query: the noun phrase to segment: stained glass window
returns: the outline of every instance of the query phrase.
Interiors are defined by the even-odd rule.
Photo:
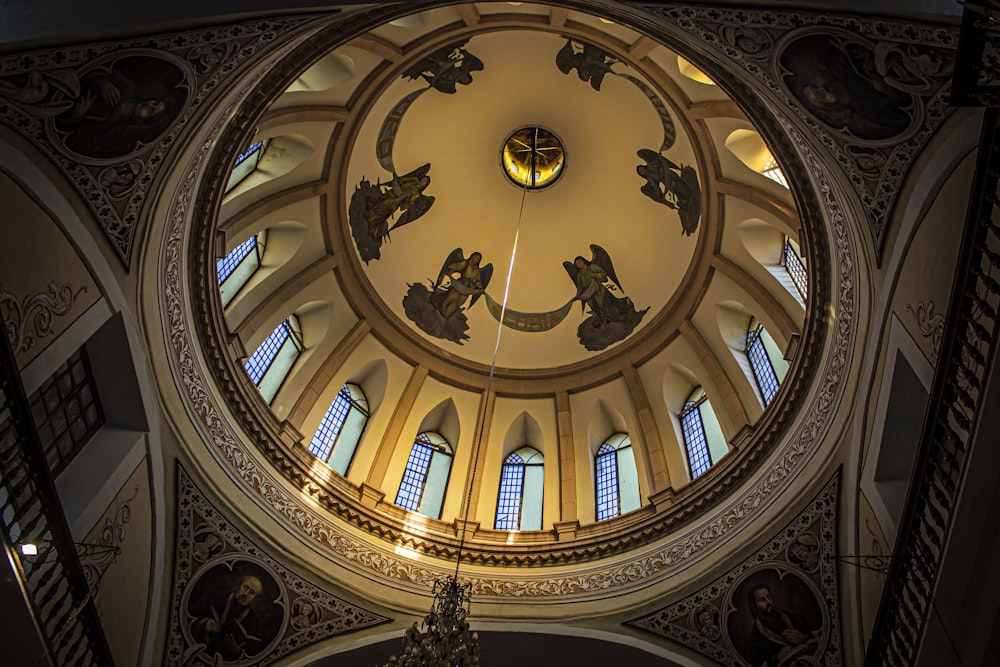
[[[227,306],[235,296],[249,280],[261,265],[265,246],[266,230],[258,233],[238,245],[223,258],[217,261],[217,277],[223,306]]]
[[[802,301],[806,302],[808,283],[808,278],[806,268],[802,259],[798,251],[790,240],[786,235],[783,245],[782,258],[782,263],[790,279]]]
[[[301,335],[296,317],[292,315],[282,321],[260,345],[246,362],[246,371],[268,403],[272,400],[298,357],[302,349]]]

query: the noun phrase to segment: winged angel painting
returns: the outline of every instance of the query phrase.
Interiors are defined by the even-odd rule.
[[[592,258],[588,260],[578,255],[573,262],[562,263],[577,289],[576,299],[581,302],[581,309],[588,308],[590,316],[579,325],[577,333],[580,342],[588,351],[599,351],[627,337],[641,321],[648,309],[637,311],[629,297],[616,295],[622,288],[609,254],[600,246],[591,243]]]
[[[485,291],[492,277],[493,271],[492,263],[481,267],[482,254],[474,251],[466,258],[462,248],[455,248],[448,256],[429,289],[420,283],[411,284],[403,300],[404,312],[419,328],[430,335],[460,344],[469,337],[466,333],[468,322],[464,312],[467,308],[471,308]]]
[[[366,263],[372,259],[379,259],[383,240],[388,240],[390,231],[414,221],[426,213],[434,202],[434,196],[422,194],[430,182],[428,163],[402,176],[395,175],[386,183],[377,182],[373,184],[363,178],[352,196],[349,208],[349,224],[361,258]],[[389,221],[398,211],[399,216],[390,227]]]

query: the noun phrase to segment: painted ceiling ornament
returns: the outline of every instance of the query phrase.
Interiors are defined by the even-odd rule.
[[[673,147],[676,139],[676,128],[666,105],[658,94],[642,80],[628,73],[612,71],[612,66],[623,62],[601,48],[574,38],[566,37],[567,42],[556,55],[556,65],[561,72],[568,74],[575,68],[581,81],[588,82],[595,91],[600,91],[604,78],[609,73],[630,81],[647,97],[660,119],[663,129],[663,138],[660,149],[661,152]]]
[[[389,239],[389,232],[414,221],[424,215],[431,207],[435,200],[433,196],[423,194],[430,182],[430,164],[426,163],[402,176],[394,174],[390,181],[383,183],[379,181],[373,184],[363,177],[351,198],[348,214],[350,228],[362,260],[380,259],[382,242]],[[398,212],[400,216],[390,225],[390,221]]]
[[[641,192],[654,201],[676,210],[681,221],[683,235],[691,235],[697,229],[700,218],[700,202],[701,192],[696,170],[690,166],[679,166],[665,156],[650,149],[641,149],[636,153],[645,163],[636,167],[637,174],[647,181],[641,187]]]
[[[419,283],[409,284],[407,293],[403,299],[404,312],[420,329],[432,336],[461,344],[470,337],[464,332],[468,329],[468,321],[463,311],[473,306],[488,286],[493,274],[493,264],[481,266],[482,254],[477,251],[465,257],[461,247],[454,249],[446,259],[430,289]]]
[[[423,78],[430,87],[447,94],[455,94],[458,84],[467,85],[473,82],[472,72],[484,70],[483,61],[463,48],[468,40],[457,43],[440,49],[423,58],[403,73],[403,77],[413,80]]]
[[[582,345],[589,351],[599,351],[627,337],[641,321],[649,307],[637,312],[629,296],[617,296],[612,293],[623,290],[616,274],[610,255],[600,246],[591,243],[592,258],[588,260],[578,255],[572,262],[564,261],[564,267],[577,289],[575,299],[581,301],[581,309],[589,308],[590,316],[579,325],[577,335]]]
[[[397,132],[407,111],[417,98],[431,89],[447,94],[456,94],[458,85],[470,85],[473,80],[472,73],[485,69],[482,60],[467,51],[464,46],[468,40],[461,42],[439,49],[424,57],[402,73],[401,78],[412,80],[423,79],[427,82],[428,86],[409,93],[396,103],[384,119],[376,141],[376,157],[383,168],[392,173],[396,173],[393,161],[393,149]]]

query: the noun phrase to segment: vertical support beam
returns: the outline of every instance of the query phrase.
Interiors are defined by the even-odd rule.
[[[670,475],[667,466],[665,453],[658,427],[650,406],[646,392],[635,366],[629,365],[622,372],[634,407],[637,413],[643,434],[652,482],[650,493],[654,493],[671,487]]]
[[[716,415],[727,422],[730,428],[730,439],[734,436],[745,426],[749,424],[749,418],[737,391],[717,358],[711,350],[705,340],[689,321],[684,321],[679,328],[680,332],[691,346],[707,371],[714,385],[720,393],[723,405],[725,409],[721,411],[716,410]]]
[[[473,450],[470,456],[468,474],[466,480],[462,502],[463,510],[466,499],[468,499],[468,515],[471,521],[476,521],[479,502],[482,491],[482,474],[484,469],[496,398],[495,392],[491,392],[482,394],[477,414],[476,430],[473,441]]]
[[[407,420],[421,388],[428,374],[427,367],[418,365],[414,368],[398,402],[378,448],[367,479],[365,483],[369,486],[378,489],[382,489],[386,472]]]
[[[550,11],[549,22],[550,26],[556,28],[560,28],[564,26],[568,17],[568,9],[563,7],[552,7]]]
[[[576,491],[576,468],[572,419],[568,392],[562,391],[555,394],[556,408],[560,482],[560,522],[570,522],[579,520]]]
[[[286,421],[297,429],[301,429],[303,422],[323,391],[341,367],[371,330],[371,325],[363,319],[358,321],[348,333],[337,345],[333,352],[311,378],[305,389],[298,398]]]
[[[480,21],[480,14],[473,4],[462,4],[455,7],[457,12],[467,27],[474,27],[478,25]]]

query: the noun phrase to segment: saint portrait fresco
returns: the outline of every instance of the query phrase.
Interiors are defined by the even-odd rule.
[[[777,566],[768,566],[751,572],[733,591],[727,612],[726,631],[735,651],[749,666],[786,667],[817,664],[814,659],[824,647],[824,614],[819,596],[806,581],[792,570]]]
[[[159,140],[175,122],[182,111],[191,92],[191,82],[181,67],[163,58],[136,52],[124,52],[96,60],[87,68],[77,73],[75,84],[56,96],[55,103],[62,103],[61,112],[47,120],[47,129],[55,145],[63,147],[71,155],[102,161],[126,157]]]
[[[281,636],[285,624],[287,611],[283,591],[272,573],[263,563],[245,558],[229,557],[207,565],[197,574],[186,592],[184,607],[185,621],[184,627],[190,643],[189,654],[194,664],[216,665],[221,664],[238,664],[266,652]]]

